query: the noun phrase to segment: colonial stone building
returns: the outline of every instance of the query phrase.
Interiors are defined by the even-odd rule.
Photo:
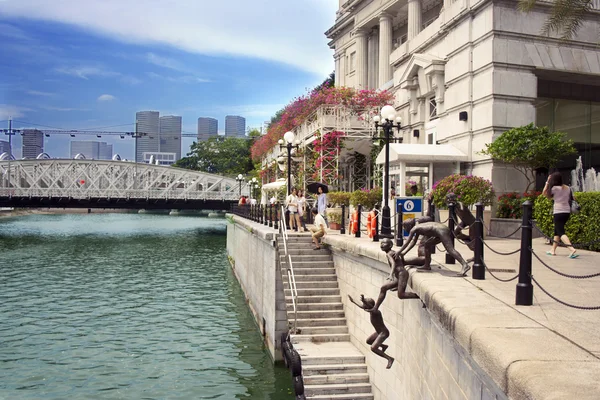
[[[386,88],[395,92],[395,106],[403,120],[402,138],[405,144],[451,145],[461,154],[454,163],[444,162],[433,164],[426,157],[419,163],[412,157],[403,168],[416,171],[425,166],[433,166],[433,176],[429,175],[427,186],[454,169],[492,179],[498,193],[525,188],[523,177],[511,168],[495,163],[477,152],[508,128],[534,123],[567,133],[575,142],[585,168],[600,167],[600,0],[594,0],[594,10],[586,15],[581,28],[572,40],[562,42],[558,37],[539,34],[549,13],[549,6],[542,2],[533,12],[526,14],[518,11],[516,1],[501,0],[341,0],[335,23],[326,33],[334,50],[336,85],[363,88]],[[573,168],[576,160],[572,156],[559,167],[565,172]]]

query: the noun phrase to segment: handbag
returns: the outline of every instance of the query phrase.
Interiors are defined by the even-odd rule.
[[[573,192],[571,188],[570,190],[570,196],[569,201],[570,209],[572,214],[577,214],[580,212],[581,208],[580,204],[574,199]]]

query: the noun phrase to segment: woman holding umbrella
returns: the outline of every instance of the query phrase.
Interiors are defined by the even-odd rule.
[[[317,209],[319,214],[322,215],[328,225],[326,213],[327,203],[327,199],[326,194],[328,191],[328,186],[322,183],[316,182],[308,185],[307,188],[311,193],[317,194]]]

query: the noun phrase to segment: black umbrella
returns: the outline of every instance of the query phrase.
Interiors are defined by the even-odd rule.
[[[328,189],[329,190],[327,185],[319,182],[315,182],[308,185],[307,186],[307,190],[312,193],[317,194],[318,194],[318,188],[321,187],[323,191],[323,193],[328,193]]]

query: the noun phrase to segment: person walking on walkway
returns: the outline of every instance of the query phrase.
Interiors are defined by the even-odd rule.
[[[297,201],[298,209],[299,223],[299,227],[302,227],[304,232],[307,232],[306,224],[304,220],[304,215],[306,207],[306,199],[304,196],[304,191],[302,190],[298,190]]]
[[[317,190],[318,193],[317,198],[317,203],[318,213],[322,216],[326,223],[327,225],[326,207],[327,209],[327,198],[321,186],[319,186]]]
[[[542,192],[547,198],[554,200],[553,210],[554,222],[554,237],[551,250],[546,253],[555,257],[557,248],[561,240],[570,251],[568,258],[573,259],[579,257],[575,250],[565,232],[565,225],[569,219],[571,210],[570,201],[572,193],[570,187],[563,184],[562,175],[558,172],[554,172],[549,177]]]
[[[322,215],[319,213],[317,208],[312,208],[312,212],[314,220],[314,226],[310,228],[313,233],[312,238],[315,245],[314,250],[318,250],[322,247],[320,247],[319,239],[323,237],[326,233],[326,223]]]
[[[296,188],[292,188],[290,195],[287,196],[286,200],[287,206],[289,213],[289,224],[290,230],[293,229],[298,232],[299,222],[300,222],[298,214],[297,193]]]

